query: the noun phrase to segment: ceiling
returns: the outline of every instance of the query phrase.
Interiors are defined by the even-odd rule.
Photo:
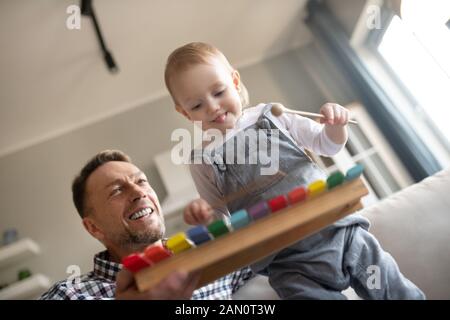
[[[169,53],[178,46],[191,41],[203,41],[213,43],[223,51],[235,67],[242,67],[309,42],[311,38],[307,29],[302,22],[306,0],[147,0],[94,0],[94,7],[107,45],[111,50],[120,70],[117,74],[109,73],[103,60],[91,21],[82,16],[80,30],[68,30],[65,23],[69,16],[67,6],[80,3],[74,0],[16,0],[12,1],[0,1],[0,38],[2,42],[2,51],[0,58],[0,156],[7,155],[44,140],[126,110],[166,95],[163,80],[164,63]]]

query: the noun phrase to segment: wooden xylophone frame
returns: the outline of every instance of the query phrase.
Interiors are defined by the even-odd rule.
[[[252,222],[241,229],[228,233],[208,242],[204,243],[199,246],[177,254],[150,267],[141,270],[135,274],[136,283],[139,291],[145,291],[157,284],[171,273],[177,270],[183,270],[187,272],[200,271],[200,279],[196,287],[198,288],[212,282],[217,279],[238,269],[259,260],[308,236],[339,220],[345,216],[362,208],[360,198],[368,194],[368,191],[362,180],[359,178],[354,180],[345,182],[341,185],[279,211],[272,213],[265,217]]]

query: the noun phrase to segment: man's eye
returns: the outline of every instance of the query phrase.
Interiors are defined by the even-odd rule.
[[[114,188],[111,192],[110,196],[112,196],[122,191],[122,188],[121,187],[118,187]]]
[[[192,109],[192,110],[196,110],[196,109],[200,108],[201,104],[199,104],[195,105]]]
[[[138,182],[140,184],[142,184],[147,182],[147,180],[142,178],[143,179],[139,179]]]

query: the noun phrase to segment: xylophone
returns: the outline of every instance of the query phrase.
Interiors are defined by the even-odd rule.
[[[231,272],[261,259],[314,233],[362,207],[360,198],[369,193],[360,177],[363,170],[362,165],[357,165],[344,173],[337,171],[330,175],[326,181],[318,180],[306,186],[297,187],[285,195],[280,195],[267,201],[260,202],[248,208],[237,211],[226,217],[215,221],[206,226],[200,225],[174,235],[167,240],[165,247],[158,245],[150,245],[142,252],[132,254],[124,258],[122,262],[125,268],[134,273],[137,286],[140,291],[149,289],[175,270],[184,270],[188,272],[199,271],[201,275],[197,288]]]

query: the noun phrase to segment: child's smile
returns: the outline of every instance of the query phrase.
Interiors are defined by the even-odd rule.
[[[225,123],[228,112],[225,112],[218,116],[212,121],[215,122],[219,124]]]

